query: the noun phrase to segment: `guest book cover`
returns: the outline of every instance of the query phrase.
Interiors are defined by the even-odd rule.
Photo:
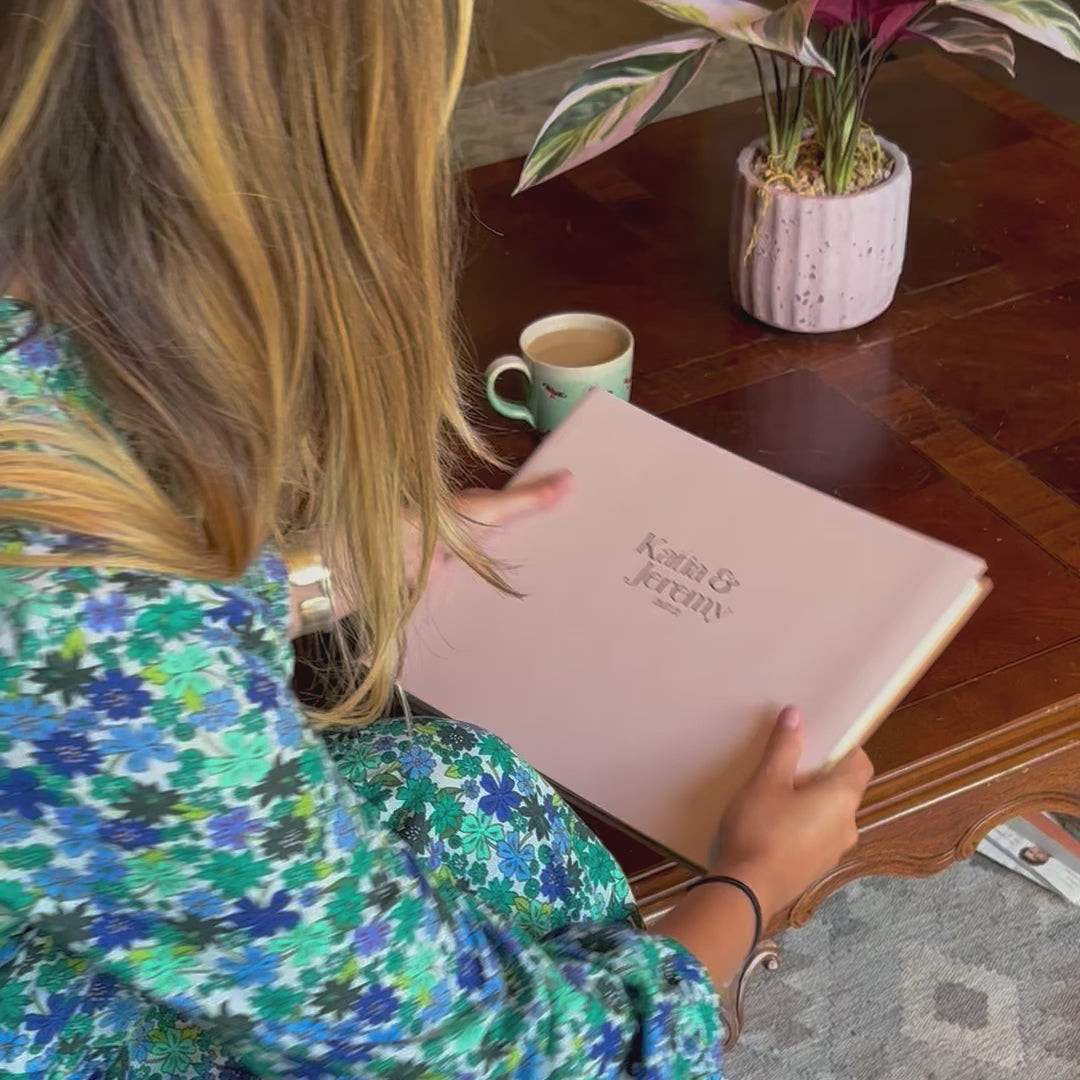
[[[409,692],[449,715],[493,730],[549,778],[696,863],[705,865],[724,803],[756,763],[779,708],[791,702],[803,709],[808,730],[802,772],[820,770],[866,739],[972,613],[988,588],[983,561],[770,472],[601,392],[592,392],[530,458],[514,483],[564,467],[573,470],[576,488],[560,507],[482,536],[487,549],[507,567],[507,578],[522,598],[502,595],[454,563],[422,600],[410,629],[403,681]]]

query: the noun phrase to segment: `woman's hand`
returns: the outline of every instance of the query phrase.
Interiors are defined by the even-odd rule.
[[[569,493],[573,486],[571,474],[565,470],[503,490],[470,489],[457,496],[456,506],[460,514],[479,529],[502,526],[519,519],[555,506]],[[330,570],[332,610],[335,620],[350,615],[349,591],[340,587],[342,571],[331,546],[323,553]],[[405,522],[403,555],[408,581],[413,581],[420,568],[420,534],[415,522],[407,518]],[[303,631],[299,605],[305,600],[320,595],[319,586],[290,586],[289,637],[294,638]],[[436,550],[429,573],[429,584],[452,557],[450,553],[440,546]]]
[[[794,709],[783,710],[757,770],[727,807],[720,826],[720,856],[709,872],[740,879],[758,895],[766,922],[837,864],[857,842],[856,813],[874,770],[864,751],[856,749],[828,773],[800,783],[795,777],[803,746],[802,716]],[[753,942],[753,910],[741,892],[721,884],[707,884],[693,891],[654,927],[655,931],[678,940],[701,960],[718,986],[725,985],[738,972]]]
[[[826,774],[800,783],[795,778],[803,747],[802,715],[795,708],[787,708],[781,713],[757,770],[727,808],[720,825],[719,844],[720,855],[711,872],[739,878],[756,891],[767,919],[778,912],[839,862],[842,856],[858,842],[855,816],[874,769],[864,750],[856,749]]]
[[[456,508],[462,517],[474,525],[481,540],[484,528],[504,526],[512,522],[557,506],[573,488],[572,474],[564,470],[532,481],[501,490],[471,489],[461,493],[455,501]],[[419,531],[414,521],[407,521],[404,558],[407,576],[413,581],[420,567],[420,542]],[[453,556],[440,546],[435,553],[429,575],[429,583]]]

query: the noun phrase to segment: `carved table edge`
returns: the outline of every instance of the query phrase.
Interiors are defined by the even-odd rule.
[[[882,819],[891,820],[906,810],[914,812],[938,798],[949,797],[962,790],[1031,766],[1042,758],[1053,756],[1080,742],[1080,694],[1041,709],[951,747],[884,773],[871,781],[859,815],[860,830],[871,827]]]

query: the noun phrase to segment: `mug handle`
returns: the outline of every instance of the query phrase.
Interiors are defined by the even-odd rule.
[[[531,390],[533,380],[532,372],[526,363],[517,355],[506,355],[492,362],[486,370],[486,390],[488,401],[496,412],[509,419],[524,420],[534,428],[538,425],[532,411],[526,404],[508,401],[500,396],[496,390],[496,383],[500,375],[511,370],[519,371],[523,374]]]

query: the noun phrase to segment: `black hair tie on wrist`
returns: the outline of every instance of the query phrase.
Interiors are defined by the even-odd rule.
[[[755,920],[754,948],[760,943],[763,934],[764,924],[762,909],[759,901],[754,891],[745,883],[738,879],[724,875],[707,875],[689,884],[686,891],[689,892],[701,886],[709,884],[722,884],[730,886],[739,890],[746,896],[753,908]]]

